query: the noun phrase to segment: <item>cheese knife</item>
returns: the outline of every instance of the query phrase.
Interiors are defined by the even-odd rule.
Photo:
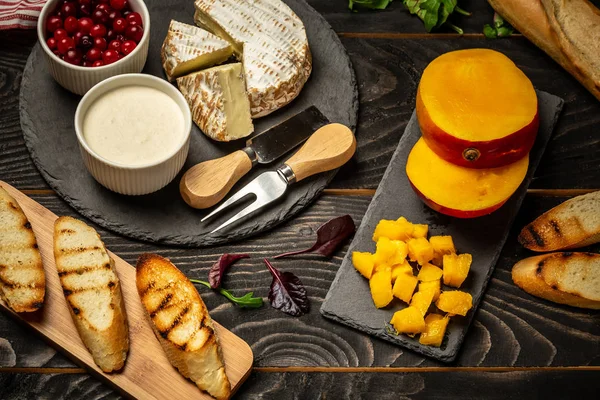
[[[319,173],[339,168],[353,157],[356,147],[356,140],[351,130],[343,124],[332,123],[318,129],[291,158],[286,161],[284,165],[276,170],[264,172],[241,189],[216,209],[203,218],[201,223],[219,214],[226,209],[249,195],[255,195],[255,201],[212,231],[214,233],[275,201],[284,195],[289,185]]]
[[[199,209],[211,207],[223,199],[237,181],[251,170],[258,163],[267,165],[304,142],[317,129],[329,122],[326,118],[315,106],[311,106],[276,126],[248,140],[245,148],[220,158],[203,162],[191,167],[183,176],[180,183],[180,193],[185,202],[192,207]]]

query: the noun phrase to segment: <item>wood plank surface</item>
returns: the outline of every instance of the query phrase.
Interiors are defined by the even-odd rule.
[[[91,373],[128,396],[141,399],[168,399],[174,396],[185,398],[212,398],[197,388],[195,384],[178,373],[169,362],[153,332],[145,311],[140,301],[136,286],[135,268],[109,251],[109,255],[113,259],[119,279],[129,326],[129,336],[130,346],[125,366],[122,371],[110,374],[104,373],[94,362],[91,355],[80,339],[72,319],[58,276],[54,259],[53,241],[54,223],[58,216],[0,180],[0,186],[16,199],[30,222],[36,237],[39,250],[41,254],[46,276],[46,292],[44,306],[38,312],[15,314],[0,300],[0,308],[12,317],[36,331],[60,350],[78,363],[84,365]],[[234,393],[243,382],[251,369],[253,361],[252,351],[246,343],[216,322],[215,327],[221,344],[227,375]]]

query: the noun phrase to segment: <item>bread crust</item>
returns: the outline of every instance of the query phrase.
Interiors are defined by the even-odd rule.
[[[90,352],[95,362],[102,371],[109,373],[122,369],[125,363],[129,349],[129,339],[128,324],[120,282],[118,278],[113,260],[109,257],[105,247],[98,234],[94,231],[99,247],[92,250],[99,252],[100,256],[91,256],[95,259],[102,260],[102,263],[94,265],[81,265],[79,269],[75,269],[71,266],[67,267],[64,263],[65,254],[76,252],[84,252],[90,250],[85,248],[66,249],[61,247],[59,240],[62,235],[79,235],[84,234],[71,228],[78,227],[94,230],[81,221],[70,217],[61,217],[56,220],[54,227],[54,252],[56,264],[64,294],[69,307],[69,311],[83,343]],[[109,304],[99,304],[98,307],[106,307],[112,310],[112,321],[105,327],[98,327],[90,320],[89,315],[92,311],[87,306],[78,304],[77,294],[84,292],[90,293],[90,291],[101,292],[109,291]],[[68,279],[72,272],[82,277],[103,269],[110,270],[114,274],[106,285],[94,285],[93,281],[87,288],[75,287],[69,283]],[[97,301],[103,303],[103,298],[98,297]]]
[[[188,280],[186,276],[167,259],[154,254],[142,254],[138,259],[136,267],[136,284],[141,301],[146,311],[153,330],[171,363],[184,376],[194,381],[199,388],[219,400],[229,398],[231,394],[231,386],[226,374],[221,349],[211,318],[204,303],[193,284]]]
[[[582,296],[582,288],[574,288],[571,283],[570,288],[565,282],[565,270],[571,262],[573,266],[580,265],[594,266],[589,269],[581,272],[581,287],[587,279],[591,280],[600,273],[600,254],[559,252],[530,257],[518,262],[512,269],[512,278],[514,283],[529,294],[557,303],[569,305],[576,307],[594,309],[600,309],[600,287],[595,287],[597,296],[593,299]]]

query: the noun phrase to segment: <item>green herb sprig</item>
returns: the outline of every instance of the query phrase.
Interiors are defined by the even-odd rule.
[[[510,36],[515,30],[508,24],[503,19],[498,13],[494,13],[493,21],[493,25],[486,24],[483,29],[483,33],[487,39],[492,39],[501,38]]]
[[[354,11],[358,8],[373,9],[377,9],[381,10],[386,8],[393,0],[349,0],[349,9]]]
[[[448,19],[449,16],[454,13],[470,16],[472,14],[464,10],[457,5],[457,0],[403,0],[403,3],[410,13],[419,17],[424,23],[427,33],[444,25],[450,28],[459,34],[463,34],[464,32],[461,28],[451,23]]]
[[[243,308],[258,308],[262,307],[263,303],[263,299],[260,297],[254,297],[253,292],[250,292],[241,297],[237,297],[227,290],[222,288],[213,289],[228,299],[233,303]],[[199,284],[203,285],[211,289],[210,283],[202,280],[194,279],[190,279],[191,283]]]

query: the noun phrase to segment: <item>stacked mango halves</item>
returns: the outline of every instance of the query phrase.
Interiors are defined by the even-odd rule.
[[[426,345],[441,346],[450,316],[455,315],[465,315],[472,306],[472,296],[468,293],[456,290],[441,290],[441,279],[447,287],[459,288],[466,279],[473,259],[470,254],[456,254],[456,250],[451,236],[432,236],[427,240],[428,226],[423,224],[413,224],[402,217],[397,220],[381,220],[374,231],[373,239],[376,243],[376,253],[360,252],[352,252],[353,265],[369,282],[373,302],[378,309],[388,306],[395,297],[409,306],[395,313],[390,322],[397,332],[411,335],[420,334],[419,342]],[[434,302],[437,309],[446,315],[435,312],[428,313]]]
[[[409,154],[406,166],[406,172],[413,189],[426,204],[438,212],[460,218],[471,218],[488,214],[500,208],[517,189],[526,175],[529,162],[528,155],[535,141],[539,124],[537,95],[530,80],[510,59],[498,52],[486,49],[470,49],[450,52],[440,56],[430,63],[425,70],[418,87],[416,112],[422,135]]]

